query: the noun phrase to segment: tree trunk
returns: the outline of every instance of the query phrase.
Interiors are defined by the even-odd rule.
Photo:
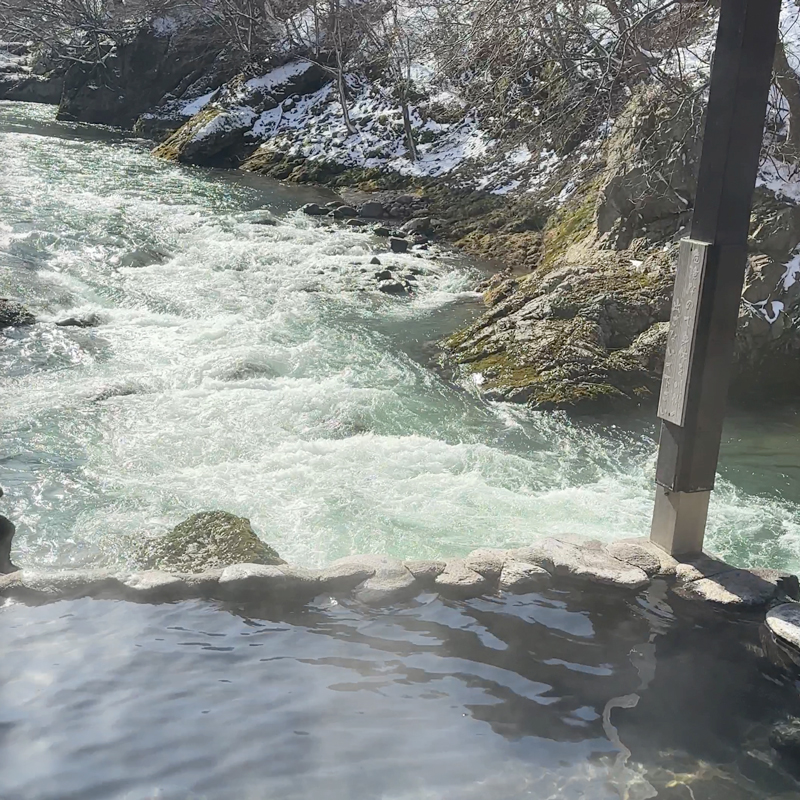
[[[401,104],[404,129],[410,158],[412,162],[417,162],[418,156],[410,116],[408,104],[404,98]]]
[[[783,43],[779,41],[776,50],[774,64],[775,79],[780,91],[785,98],[789,108],[789,130],[787,140],[792,156],[796,159],[800,159],[800,78],[790,65],[787,59]]]

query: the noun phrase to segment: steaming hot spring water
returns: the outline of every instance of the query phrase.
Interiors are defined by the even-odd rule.
[[[0,102],[0,294],[18,297],[37,313],[37,325],[1,333],[0,482],[7,492],[2,510],[18,524],[13,558],[24,567],[130,566],[138,537],[163,533],[194,512],[220,508],[251,519],[255,530],[290,562],[316,567],[353,552],[428,558],[463,554],[478,546],[513,547],[543,535],[571,532],[608,540],[647,533],[653,493],[656,419],[645,415],[577,420],[479,400],[473,386],[450,383],[435,367],[436,342],[478,313],[479,266],[453,253],[387,254],[385,241],[359,230],[326,225],[297,212],[302,203],[330,199],[323,191],[230,172],[181,167],[155,161],[144,143],[105,129],[58,123],[50,107]],[[800,710],[795,686],[757,656],[757,623],[684,607],[658,581],[636,596],[590,589],[454,602],[428,596],[386,611],[325,602],[272,619],[269,610],[193,602],[156,606],[85,600],[34,607],[7,603],[0,611],[0,798],[9,798],[473,798],[797,798],[800,787],[775,759],[766,739],[773,724]],[[795,407],[730,415],[709,522],[709,547],[734,563],[800,569],[800,435]],[[376,290],[374,255],[386,269],[419,270],[412,298],[387,297]],[[67,318],[94,318],[95,327],[58,326]]]

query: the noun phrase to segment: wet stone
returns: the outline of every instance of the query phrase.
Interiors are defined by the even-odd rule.
[[[539,590],[549,585],[552,581],[552,576],[544,569],[535,565],[513,560],[506,560],[499,578],[499,588],[510,593],[521,593]]]
[[[395,280],[383,280],[378,283],[377,289],[384,293],[392,295],[404,295],[408,294],[408,289],[402,282]]]
[[[324,208],[320,206],[316,203],[308,203],[301,208],[302,213],[311,216],[320,216],[324,215],[328,213],[328,209]]]
[[[562,577],[630,589],[637,589],[647,585],[649,581],[647,574],[641,569],[627,564],[615,558],[603,548],[601,543],[587,542],[579,544],[555,538],[547,538],[528,547],[508,552],[510,557],[542,567],[552,575]]]
[[[673,558],[643,538],[643,540],[614,542],[606,546],[607,552],[615,558],[629,565],[643,570],[648,576],[663,575],[674,575],[677,563]]]
[[[391,236],[391,231],[387,228],[382,226],[378,226],[373,229],[373,234],[377,236],[385,238]]]
[[[506,551],[492,548],[481,548],[470,552],[464,560],[464,565],[469,569],[480,574],[489,579],[497,579],[500,575],[503,569],[506,559]]]
[[[436,578],[446,569],[446,562],[442,561],[416,560],[404,561],[404,565],[420,583],[429,585],[434,583]]]
[[[395,563],[383,556],[364,555],[345,557],[334,562],[320,572],[320,581],[322,589],[334,593],[347,592],[352,590],[375,574],[380,569]]]
[[[380,260],[377,256],[373,257],[372,257],[369,263],[372,265],[381,265],[382,262]]]
[[[411,596],[415,591],[417,584],[415,577],[401,562],[387,561],[386,565],[378,568],[373,576],[369,578],[356,588],[354,592],[354,599],[369,605],[386,605]]]
[[[684,598],[701,600],[722,606],[737,608],[750,608],[764,606],[776,599],[787,598],[789,592],[795,593],[797,579],[789,574],[771,570],[752,570],[730,569],[728,571],[715,574],[711,576],[682,582],[680,570],[678,574],[678,583],[673,590]]]
[[[470,597],[476,597],[488,591],[491,587],[491,583],[483,576],[467,567],[462,559],[447,561],[445,569],[435,580],[435,588],[446,596],[465,598]]]
[[[408,240],[398,237],[389,237],[389,244],[392,251],[396,253],[402,253],[407,252],[409,245]]]
[[[333,210],[333,217],[336,219],[344,219],[349,218],[356,217],[358,213],[353,207],[344,205],[340,205]]]
[[[778,638],[788,643],[794,647],[800,649],[800,603],[786,603],[771,609],[766,616],[766,624],[769,630]]]

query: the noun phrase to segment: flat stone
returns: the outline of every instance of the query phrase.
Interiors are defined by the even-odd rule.
[[[445,568],[441,574],[435,578],[435,588],[444,595],[463,598],[470,597],[476,597],[488,591],[491,587],[490,581],[482,575],[468,568],[465,564],[463,559],[447,560]]]
[[[399,563],[380,568],[376,571],[375,575],[368,579],[354,590],[354,598],[363,603],[376,606],[387,605],[413,595],[417,587],[417,582],[414,576],[403,564]]]
[[[446,562],[442,561],[416,560],[403,561],[404,565],[421,584],[430,585],[434,583],[436,578],[445,571]]]
[[[468,554],[464,560],[464,565],[468,568],[490,579],[496,579],[500,576],[507,558],[507,554],[505,550],[490,548],[479,548]]]
[[[499,578],[499,588],[510,593],[521,593],[539,590],[551,584],[552,576],[543,568],[535,565],[513,560],[506,560]]]
[[[734,567],[726,562],[712,555],[703,554],[687,558],[681,557],[676,565],[675,574],[679,582],[687,582],[704,578],[711,578],[724,572],[732,571]]]
[[[334,562],[320,572],[319,578],[322,589],[334,593],[345,593],[351,591],[382,569],[396,568],[399,573],[402,562],[384,556],[374,555],[361,555],[342,558]]]
[[[192,590],[200,588],[186,582],[187,576],[180,576],[159,570],[147,570],[122,576],[121,581],[126,590],[126,595],[132,599],[153,602],[166,602],[183,597],[201,597],[200,593],[194,594]],[[214,588],[222,571],[218,570],[212,583]],[[214,590],[210,590],[207,596],[211,596]]]
[[[642,569],[648,576],[665,575],[674,575],[678,562],[655,545],[644,539],[639,540],[614,542],[606,546],[607,552],[617,559],[629,565]]]
[[[794,647],[800,649],[800,603],[786,603],[771,609],[766,616],[766,624],[769,630],[778,638],[788,643]]]
[[[640,567],[631,566],[615,558],[601,546],[597,548],[593,542],[576,544],[553,538],[546,538],[527,547],[509,551],[509,557],[544,568],[551,575],[631,589],[637,589],[647,585],[650,581],[647,575]]]
[[[295,567],[288,568],[258,564],[237,564],[225,568],[220,575],[218,584],[221,595],[227,598],[243,599],[254,598],[266,598],[297,599],[298,596],[311,597],[318,592],[320,586],[317,576]]]
[[[736,569],[730,569],[710,577],[682,581],[679,570],[678,576],[679,582],[672,590],[684,598],[701,600],[722,606],[737,608],[751,608],[766,605],[777,598],[785,597],[785,591],[782,584],[789,574],[766,570],[755,571]]]
[[[0,590],[4,595],[28,598],[53,599],[76,599],[86,597],[99,597],[104,596],[121,597],[124,591],[117,574],[107,570],[21,570],[4,577],[0,585]]]

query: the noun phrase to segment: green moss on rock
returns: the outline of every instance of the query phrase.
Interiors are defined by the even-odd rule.
[[[210,569],[241,563],[272,565],[285,563],[274,549],[260,540],[253,530],[249,520],[223,511],[211,511],[196,514],[184,521],[163,537],[149,541],[143,546],[142,559],[148,567],[174,572],[197,573]]]

